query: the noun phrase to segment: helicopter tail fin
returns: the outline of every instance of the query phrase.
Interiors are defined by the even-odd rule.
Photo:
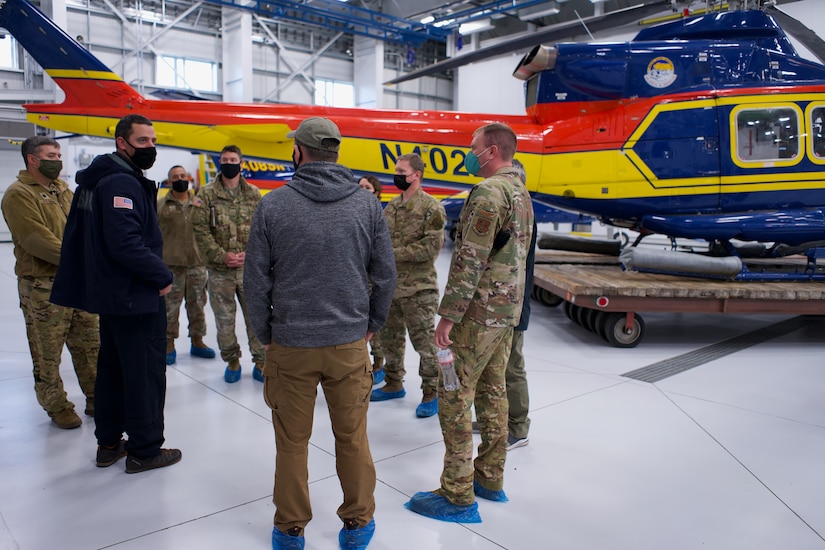
[[[99,107],[103,105],[127,107],[136,103],[143,103],[144,98],[80,44],[59,27],[37,8],[25,0],[0,0],[0,26],[4,28],[13,36],[65,93],[67,99],[58,107],[69,108],[76,112],[78,107]]]

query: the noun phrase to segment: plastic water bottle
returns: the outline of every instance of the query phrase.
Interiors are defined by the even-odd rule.
[[[443,386],[446,391],[455,391],[460,387],[460,383],[454,367],[454,356],[452,351],[449,347],[445,349],[439,349],[437,353],[438,360],[440,371],[441,369]]]

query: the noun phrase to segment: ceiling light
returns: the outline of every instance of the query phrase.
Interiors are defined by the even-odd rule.
[[[557,15],[561,11],[558,7],[554,5],[553,7],[542,9],[538,11],[531,12],[527,10],[519,11],[518,14],[518,18],[523,21],[528,21],[536,19],[547,16]]]
[[[490,18],[482,19],[461,24],[459,27],[459,32],[461,35],[465,35],[491,30],[495,27],[494,26]]]
[[[431,15],[429,16],[425,17],[419,21],[421,22],[419,23],[426,24],[424,25],[429,24],[435,21],[435,17]]]

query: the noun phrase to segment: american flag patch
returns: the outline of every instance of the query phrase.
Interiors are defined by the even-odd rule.
[[[115,196],[113,202],[113,207],[118,208],[133,209],[133,203],[132,199],[124,197]]]

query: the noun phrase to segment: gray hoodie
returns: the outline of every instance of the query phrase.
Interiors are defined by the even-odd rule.
[[[376,333],[385,323],[396,283],[395,263],[389,234],[380,203],[373,194],[360,188],[348,168],[332,162],[312,162],[299,166],[290,183],[265,195],[258,206],[252,221],[244,268],[244,290],[249,319],[257,338],[265,345],[273,341],[281,345],[293,347],[319,347],[349,343],[364,337],[368,331]]]

